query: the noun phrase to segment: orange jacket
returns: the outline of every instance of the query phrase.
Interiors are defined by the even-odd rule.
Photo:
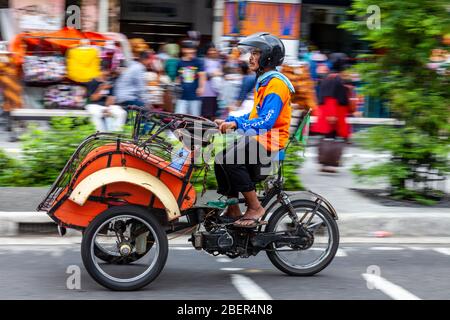
[[[228,117],[225,121],[236,121],[237,129],[243,131],[247,134],[254,135],[256,140],[264,146],[268,151],[277,151],[285,147],[289,137],[289,130],[291,119],[291,92],[285,82],[278,78],[274,77],[270,77],[260,84],[254,96],[254,106],[250,113],[240,117]]]

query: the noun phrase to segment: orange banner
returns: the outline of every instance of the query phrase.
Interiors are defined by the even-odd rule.
[[[257,2],[228,2],[225,4],[224,23],[224,36],[246,36],[257,32],[261,32],[265,31],[284,39],[298,40],[300,36],[300,4],[273,3]]]

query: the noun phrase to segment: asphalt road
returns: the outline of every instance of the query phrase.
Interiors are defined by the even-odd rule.
[[[316,276],[310,277],[292,277],[284,275],[272,266],[264,253],[252,258],[231,260],[224,258],[211,256],[203,252],[198,252],[189,246],[172,245],[166,267],[154,282],[142,290],[135,292],[112,292],[100,286],[90,278],[82,265],[79,248],[77,244],[63,245],[0,245],[0,299],[197,299],[353,299],[450,299],[450,245],[398,245],[356,244],[351,243],[342,245],[338,255],[329,267]],[[66,284],[69,276],[67,272],[78,267],[81,272],[81,289],[68,289]]]

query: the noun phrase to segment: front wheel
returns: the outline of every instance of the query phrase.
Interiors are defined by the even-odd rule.
[[[292,205],[299,220],[305,215],[304,222],[310,221],[304,227],[307,232],[311,235],[311,243],[303,247],[298,246],[285,243],[272,243],[267,251],[268,257],[274,266],[286,274],[297,276],[310,276],[319,272],[329,265],[333,259],[339,247],[339,232],[337,224],[330,212],[321,205],[317,210],[310,222],[311,213],[316,206],[315,202],[307,200],[294,200]],[[266,232],[291,232],[293,228],[293,222],[286,207],[282,206],[275,211],[270,217]]]
[[[108,209],[96,217],[89,225],[84,232],[81,247],[82,260],[86,269],[93,279],[103,286],[112,290],[126,291],[139,289],[147,285],[155,279],[162,270],[166,262],[168,254],[168,243],[166,234],[156,218],[149,212],[139,206],[119,206]],[[99,255],[99,248],[115,259],[114,263],[105,260],[103,255]],[[138,256],[140,259],[131,259]]]

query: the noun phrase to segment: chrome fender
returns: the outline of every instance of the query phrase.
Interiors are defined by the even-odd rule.
[[[179,207],[174,196],[168,187],[157,178],[144,171],[138,169],[126,167],[109,167],[93,173],[82,180],[71,193],[69,199],[82,207],[92,192],[101,187],[113,183],[120,182],[124,182],[137,185],[148,190],[158,198],[164,206],[167,214],[168,222],[181,216]]]
[[[306,191],[301,191],[292,193],[288,193],[289,198],[291,198],[291,200],[296,200],[296,197],[299,197],[301,199],[309,198],[312,202],[313,201],[321,200],[322,203],[331,214],[335,220],[338,220],[338,216],[336,211],[329,201],[322,196],[310,190],[304,190]]]

